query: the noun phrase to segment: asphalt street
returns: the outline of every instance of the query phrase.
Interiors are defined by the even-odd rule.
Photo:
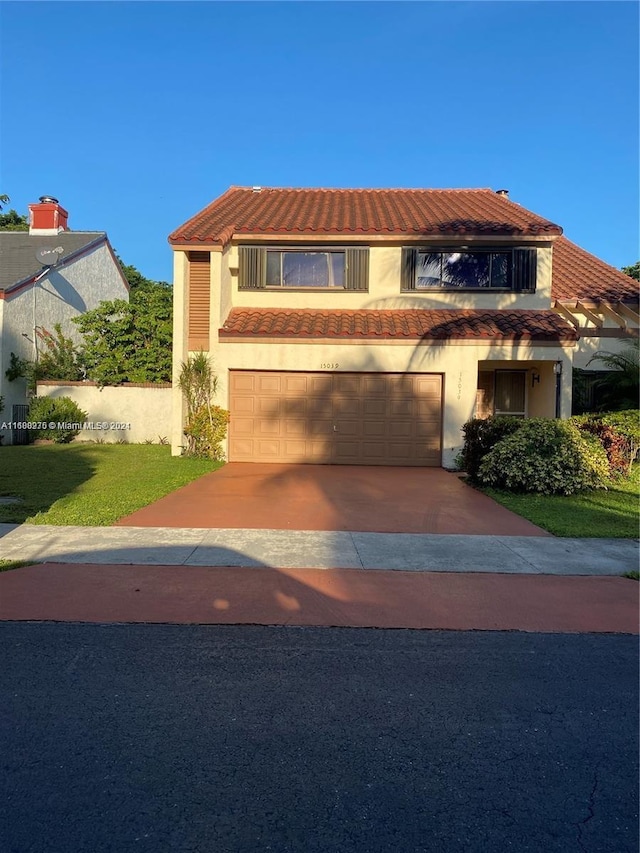
[[[254,851],[364,853],[503,853],[513,851],[637,853],[638,841],[638,643],[634,636],[351,629],[274,628],[251,626],[77,625],[46,623],[2,623],[0,629],[2,647],[0,741],[3,768],[0,849],[6,853],[78,853],[170,851],[184,853],[250,853]]]

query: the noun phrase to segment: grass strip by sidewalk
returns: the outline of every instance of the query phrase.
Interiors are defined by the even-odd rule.
[[[89,526],[106,526],[164,496],[199,477],[220,467],[223,463],[206,460],[171,456],[170,447],[157,445],[120,445],[68,444],[70,445],[12,446],[0,448],[0,495],[20,498],[22,503],[0,506],[0,522]]]
[[[630,478],[617,480],[606,490],[595,490],[568,496],[527,494],[515,494],[483,487],[483,492],[500,504],[553,534],[560,537],[595,538],[636,538],[639,534],[639,515],[640,465],[635,465]]]

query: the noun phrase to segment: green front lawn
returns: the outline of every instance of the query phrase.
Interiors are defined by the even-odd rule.
[[[639,517],[640,465],[635,465],[631,477],[614,483],[608,489],[584,492],[569,496],[549,496],[529,494],[514,494],[487,488],[481,490],[502,505],[555,535],[565,537],[613,538],[634,538],[639,536]]]
[[[90,526],[106,526],[162,497],[206,473],[221,467],[222,463],[206,460],[171,456],[169,447],[157,445],[105,445],[83,444],[53,445],[0,447],[0,496],[14,496],[23,499],[20,504],[0,505],[0,522]]]

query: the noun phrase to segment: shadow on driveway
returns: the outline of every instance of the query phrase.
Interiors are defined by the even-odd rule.
[[[118,521],[119,526],[226,529],[230,528],[449,534],[466,534],[508,536],[550,536],[547,532],[496,503],[485,495],[462,482],[459,476],[439,468],[245,463],[230,463],[219,470],[206,475],[152,504]]]

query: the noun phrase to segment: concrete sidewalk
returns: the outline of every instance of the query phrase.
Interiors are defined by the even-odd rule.
[[[390,570],[409,572],[469,572],[511,574],[596,575],[619,576],[638,567],[638,542],[634,540],[599,539],[563,539],[554,537],[375,533],[310,531],[127,527],[67,527],[0,524],[0,559],[80,564],[169,565],[243,567]]]

